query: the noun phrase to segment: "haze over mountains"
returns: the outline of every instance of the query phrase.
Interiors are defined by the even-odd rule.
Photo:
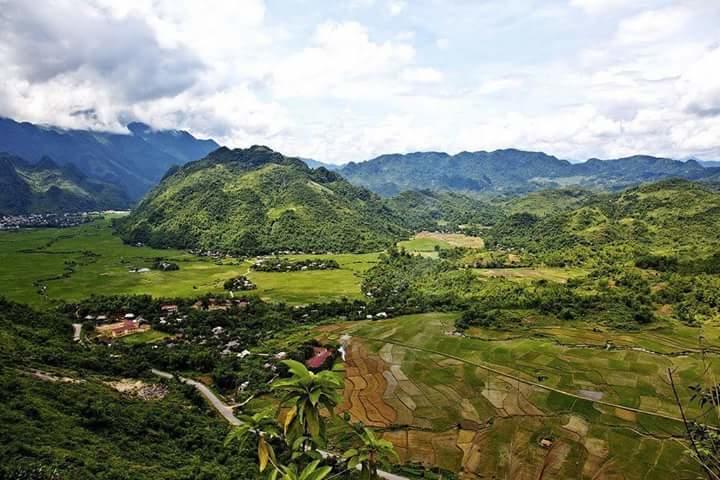
[[[87,177],[112,183],[124,189],[132,200],[139,199],[162,178],[163,174],[173,165],[179,165],[201,158],[220,146],[214,140],[198,140],[186,131],[159,131],[141,123],[128,124],[128,134],[82,130],[70,130],[19,122],[6,118],[0,118],[0,151],[15,155],[31,163],[36,163],[47,155],[60,165],[72,164]]]

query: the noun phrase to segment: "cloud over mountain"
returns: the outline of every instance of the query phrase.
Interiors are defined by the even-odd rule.
[[[720,4],[701,0],[617,2],[588,0],[440,1],[357,0],[350,2],[316,2],[247,0],[213,2],[212,7],[201,1],[140,0],[119,3],[108,0],[0,0],[0,58],[5,72],[0,80],[0,116],[67,127],[122,131],[129,120],[139,120],[160,128],[186,129],[200,136],[210,136],[230,145],[270,144],[287,153],[333,162],[360,160],[393,151],[440,150],[452,152],[510,147],[550,151],[565,158],[612,157],[643,153],[680,158],[694,156],[720,159],[720,46],[715,28],[720,20]]]

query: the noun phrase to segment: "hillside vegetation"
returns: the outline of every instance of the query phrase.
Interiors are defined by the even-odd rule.
[[[33,165],[18,157],[0,152],[0,214],[59,213],[127,208],[131,201],[121,189],[106,182],[89,179],[76,168],[71,165],[61,167],[48,157],[44,157],[39,163]]]
[[[720,168],[707,168],[693,160],[686,162],[648,156],[636,156],[612,160],[591,159],[583,163],[574,164],[540,152],[531,152],[514,149],[495,150],[497,151],[462,152],[456,155],[439,152],[424,152],[384,155],[365,162],[347,164],[338,171],[352,182],[366,187],[384,196],[391,196],[403,191],[429,188],[436,190],[460,191],[476,194],[519,194],[540,189],[574,186],[599,190],[618,189],[644,182],[651,182],[673,177],[695,180],[716,180],[720,174]]]
[[[315,251],[344,251],[354,252],[379,250],[408,234],[401,219],[378,197],[365,189],[353,186],[338,175],[323,168],[312,170],[299,159],[286,157],[265,147],[256,146],[245,150],[221,148],[201,160],[169,172],[158,187],[150,193],[130,216],[118,223],[118,230],[126,241],[143,243],[156,247],[201,248],[244,254],[260,254],[283,250],[310,252]]]
[[[591,250],[610,249],[617,255],[630,259],[632,255],[647,255],[691,262],[707,257],[713,259],[720,242],[716,231],[720,222],[720,194],[707,186],[683,180],[669,180],[634,188],[615,194],[602,194],[590,196],[574,208],[568,210],[556,209],[557,213],[540,216],[525,211],[512,214],[485,234],[491,247],[522,248],[537,254],[552,254],[576,263],[591,255]]]

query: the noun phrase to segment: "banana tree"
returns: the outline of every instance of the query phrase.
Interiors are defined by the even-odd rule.
[[[391,442],[376,437],[372,430],[363,427],[361,431],[357,434],[361,442],[361,446],[356,448],[352,448],[346,451],[343,456],[348,461],[348,467],[352,469],[360,467],[360,480],[375,480],[379,479],[378,470],[381,466],[388,466],[392,460],[399,461],[399,458]]]
[[[320,461],[318,460],[309,464],[303,469],[299,471],[297,466],[293,465],[287,466],[279,466],[271,475],[269,480],[323,480],[332,471],[332,467],[328,466],[319,467]]]
[[[318,444],[323,444],[325,436],[325,422],[321,415],[321,411],[325,409],[332,415],[339,400],[337,389],[342,385],[340,377],[336,373],[325,371],[316,374],[308,370],[302,363],[292,360],[287,360],[283,362],[288,368],[292,375],[289,379],[278,380],[272,384],[271,388],[284,394],[281,400],[280,407],[289,407],[283,422],[283,432],[290,439],[289,444],[295,443],[295,440],[301,437],[308,437]],[[305,442],[300,442],[305,446]]]
[[[254,438],[257,442],[257,452],[260,472],[265,471],[269,464],[275,467],[277,462],[274,450],[272,446],[269,442],[272,438],[280,437],[280,428],[272,413],[272,409],[266,409],[251,416],[245,415],[237,416],[242,423],[238,426],[232,429],[227,436],[225,442],[226,446],[235,442],[239,443],[238,447],[241,451],[249,440]]]

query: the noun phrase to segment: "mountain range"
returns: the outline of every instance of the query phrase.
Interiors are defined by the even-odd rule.
[[[324,168],[310,169],[301,159],[286,157],[266,147],[254,146],[248,149],[230,149],[222,147],[204,158],[168,172],[157,188],[151,191],[130,215],[116,223],[117,230],[127,242],[148,244],[157,247],[201,248],[244,254],[260,254],[284,250],[305,251],[369,251],[381,249],[408,233],[402,224],[402,219],[377,195],[363,188],[352,185],[339,175]]]
[[[123,190],[113,184],[88,178],[72,164],[60,166],[48,157],[43,157],[38,163],[32,164],[16,156],[0,153],[0,215],[9,215],[33,213],[58,213],[128,208],[131,202]]]
[[[6,152],[35,164],[45,157],[50,157],[61,166],[72,164],[87,177],[120,186],[132,200],[139,199],[160,180],[165,172],[174,165],[180,165],[203,157],[220,146],[214,140],[198,140],[188,132],[173,130],[155,130],[142,123],[129,123],[127,134],[84,130],[71,130],[19,122],[6,118],[0,118],[0,152]]]
[[[425,189],[459,191],[468,193],[505,194],[518,194],[541,189],[575,186],[593,189],[613,190],[644,182],[650,182],[672,177],[678,177],[693,180],[717,180],[720,176],[720,168],[707,168],[694,160],[683,162],[670,159],[642,155],[610,160],[591,159],[581,163],[572,163],[541,152],[530,152],[513,149],[491,151],[463,152],[453,156],[442,152],[424,152],[384,155],[365,162],[348,164],[337,171],[353,183],[364,186],[384,196],[391,196],[407,190]]]
[[[720,182],[720,165],[715,162],[681,161],[642,155],[610,160],[591,159],[581,163],[574,163],[540,152],[505,149],[493,151],[462,152],[453,156],[443,152],[423,152],[383,155],[364,162],[332,165],[305,158],[298,159],[313,169],[322,168],[336,172],[354,185],[364,187],[382,196],[388,197],[415,190],[455,192],[484,197],[513,196],[529,192],[548,189],[579,188],[591,190],[618,190],[635,185],[674,177],[711,182]],[[124,191],[131,201],[138,201],[165,176],[171,174],[184,164],[203,158],[220,146],[213,140],[199,140],[186,131],[170,130],[156,130],[142,123],[129,123],[126,133],[117,133],[64,129],[18,122],[0,117],[0,152],[6,152],[31,164],[35,164],[45,157],[51,157],[60,167],[72,166],[89,181],[114,185]]]

